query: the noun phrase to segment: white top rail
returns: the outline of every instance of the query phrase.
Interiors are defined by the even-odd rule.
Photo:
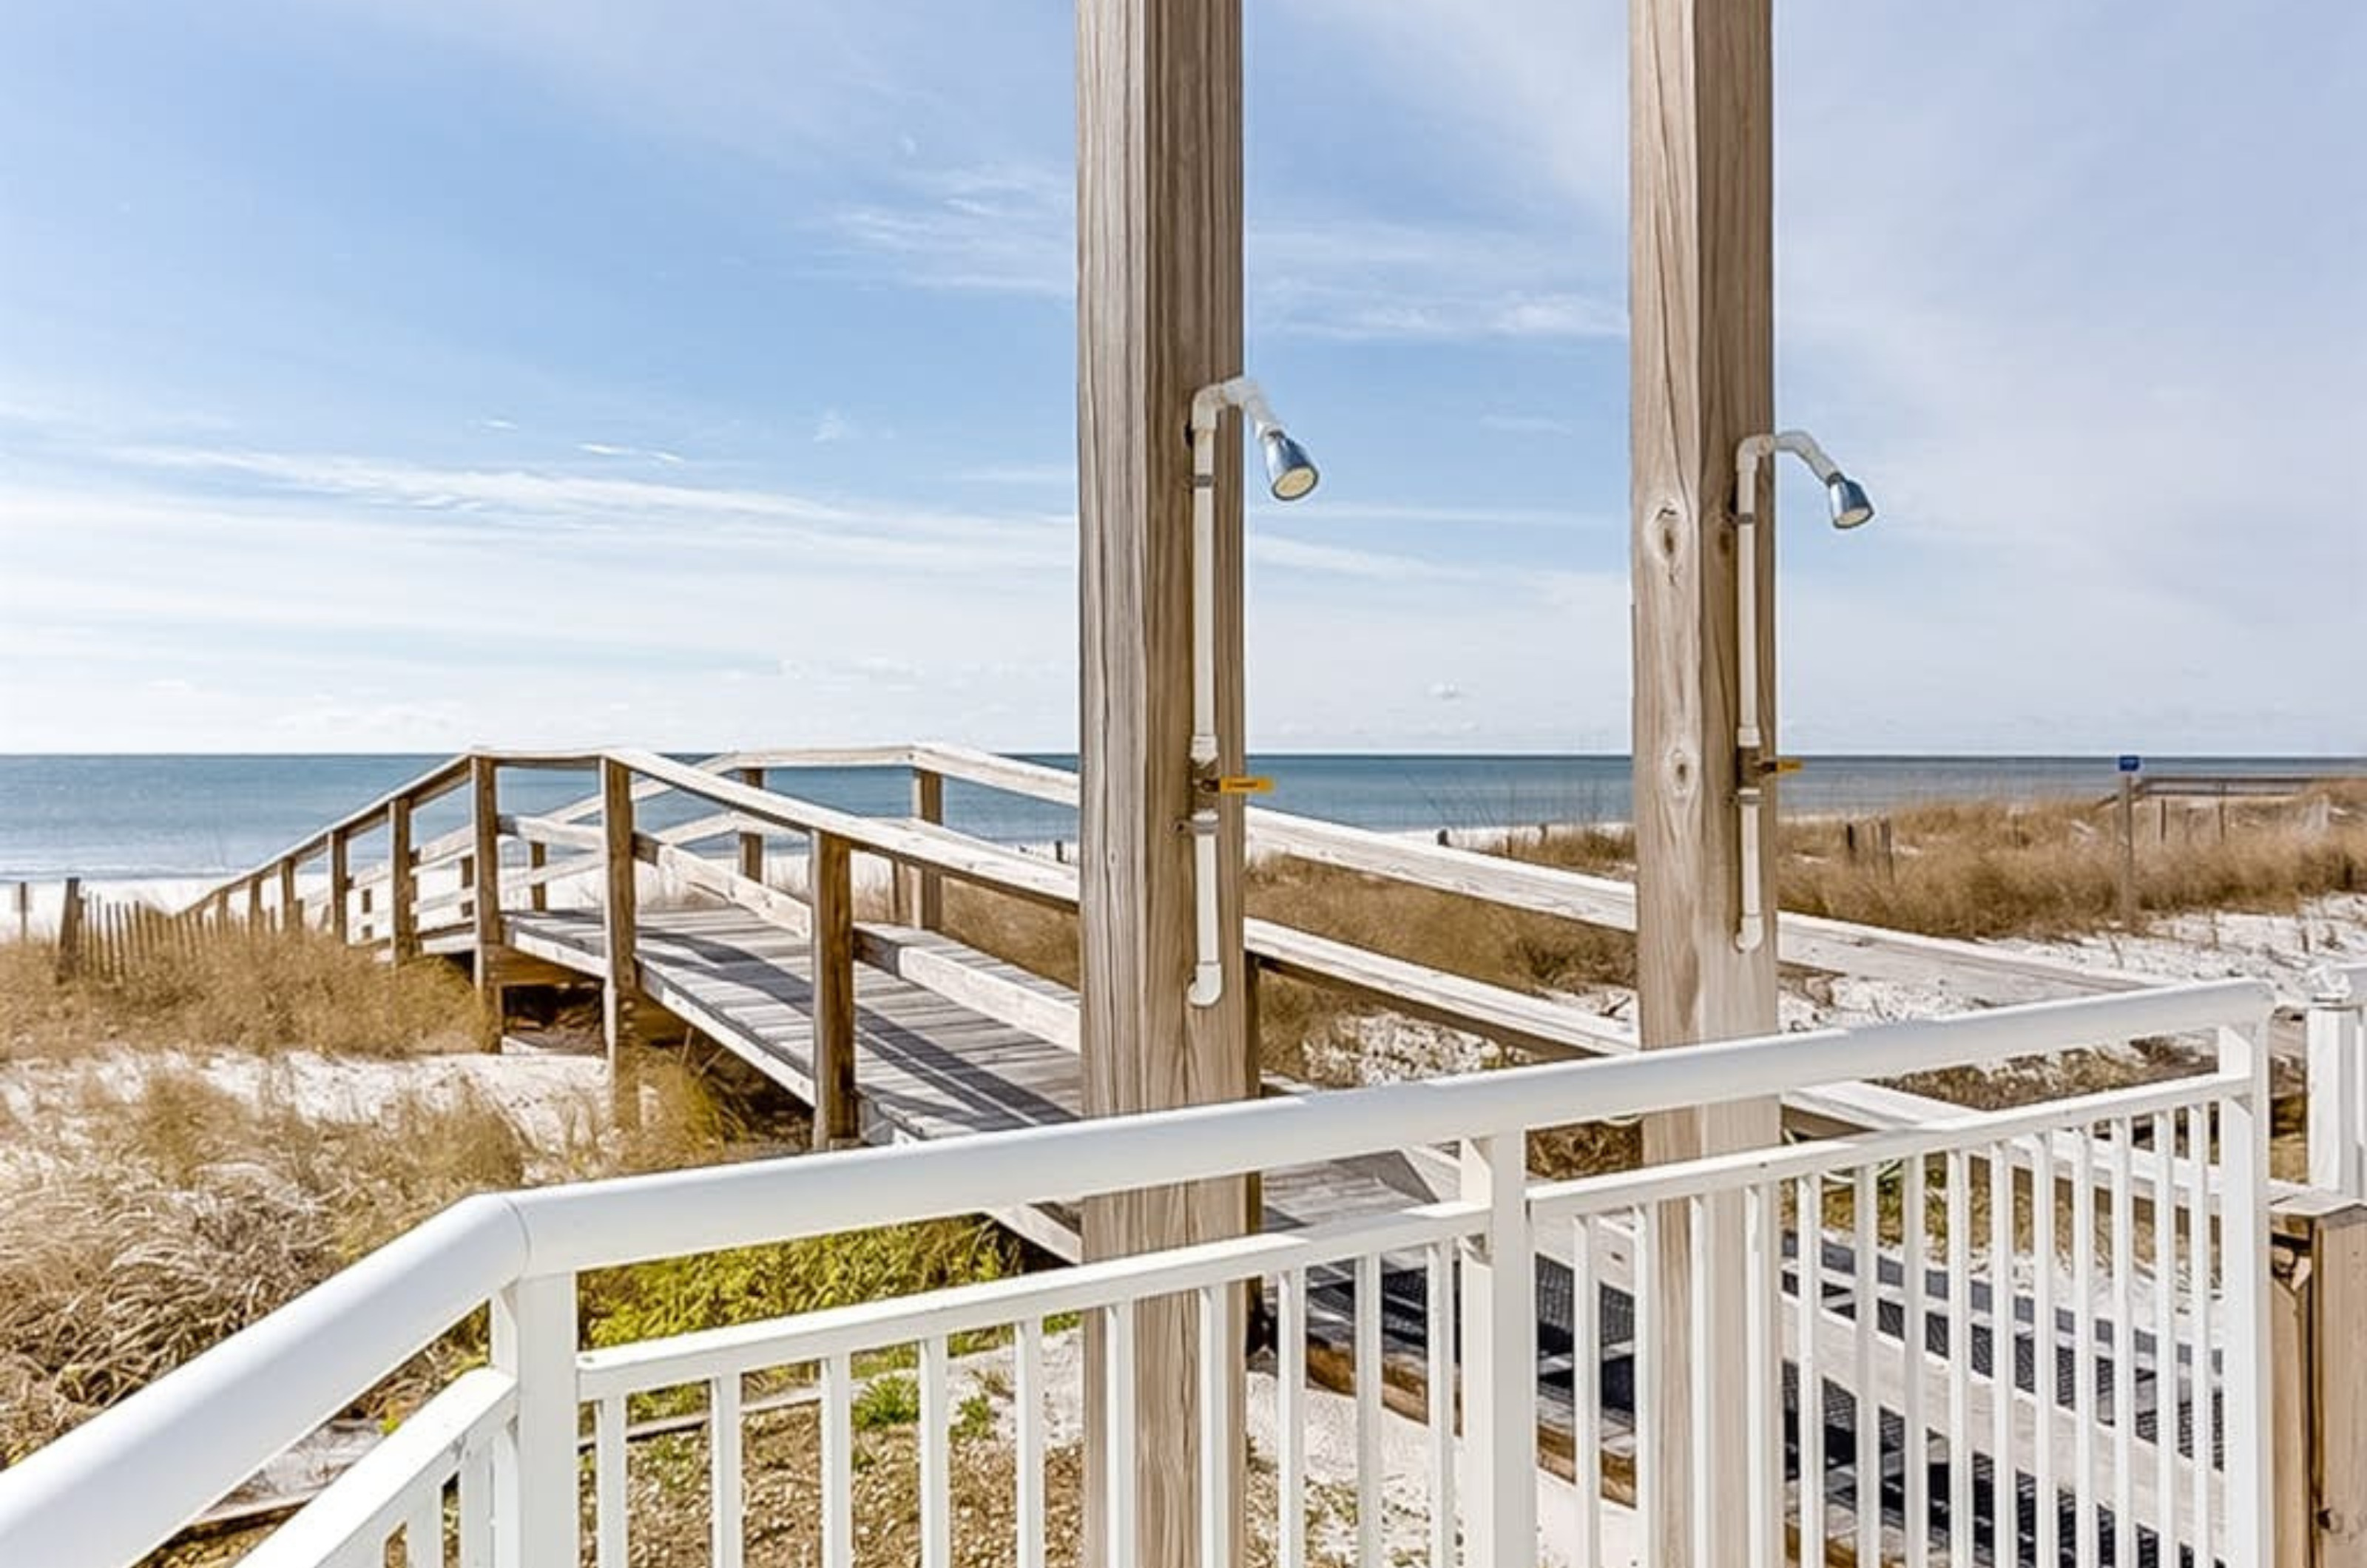
[[[547,1188],[513,1195],[528,1235],[528,1274],[572,1272],[778,1239],[1147,1188],[1550,1125],[1772,1096],[1797,1086],[1896,1076],[2143,1037],[2263,1023],[2274,995],[2263,981],[2229,980],[2100,998],[2047,1002],[1942,1019],[1794,1033],[1432,1079],[1047,1126],[934,1144],[849,1151],[821,1163],[800,1157]]]
[[[106,1563],[135,1561],[493,1294],[521,1280],[789,1238],[1238,1174],[1555,1124],[1774,1095],[1806,1085],[1893,1076],[2134,1038],[2265,1024],[2273,994],[2263,982],[2237,980],[2014,1008],[1939,1020],[1773,1036],[1432,1080],[1078,1122],[931,1144],[674,1172],[468,1199],[0,1474],[0,1563]]]
[[[0,1564],[72,1565],[134,1562],[293,1444],[306,1437],[522,1272],[527,1256],[525,1232],[507,1197],[483,1196],[457,1204],[0,1473]]]

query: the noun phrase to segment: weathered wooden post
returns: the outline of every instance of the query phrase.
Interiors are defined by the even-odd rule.
[[[613,1113],[619,1126],[638,1127],[640,1120],[636,1052],[640,1043],[640,981],[638,962],[638,875],[635,856],[635,818],[631,771],[620,761],[604,756],[599,762],[604,881],[602,908],[606,972],[603,987],[603,1029],[609,1070]]]
[[[277,882],[278,917],[282,930],[300,932],[304,927],[304,906],[299,891],[296,859],[291,855],[281,860],[277,867]]]
[[[349,940],[350,930],[348,907],[351,886],[349,833],[344,827],[334,827],[328,830],[326,850],[328,884],[327,894],[328,930],[339,942]]]
[[[502,971],[504,963],[497,761],[492,757],[480,754],[470,757],[470,771],[472,796],[472,860],[473,865],[472,934],[475,957],[474,979],[480,1005],[482,1042],[488,1050],[499,1050],[504,1024]]]
[[[2367,1568],[2367,1341],[2362,1341],[2359,1325],[2367,1319],[2367,1206],[2352,1203],[2316,1219],[2311,1229],[2309,1365],[2312,1388],[2306,1527],[2314,1528],[2316,1568]],[[2280,1557],[2285,1556],[2281,1517]]]
[[[389,852],[388,917],[392,961],[399,964],[416,957],[420,952],[413,827],[413,804],[408,796],[398,796],[389,806]]]
[[[2275,1218],[2271,1363],[2275,1380],[2270,1402],[2275,1447],[2273,1485],[2278,1568],[2367,1568],[2367,1348],[2357,1328],[2367,1316],[2367,965],[2328,967],[2316,976],[2305,1023],[2307,1190],[2280,1199]]]
[[[856,1100],[855,964],[850,844],[836,836],[817,831],[809,834],[808,882],[810,917],[810,952],[812,977],[812,1068],[815,1089],[813,1139],[817,1150],[849,1146],[861,1142],[860,1117]]]
[[[265,922],[264,877],[259,872],[245,880],[245,919],[251,932],[261,930]]]
[[[1190,405],[1197,389],[1241,372],[1241,15],[1240,0],[1079,0],[1078,16],[1079,443],[1082,652],[1080,850],[1082,1079],[1086,1114],[1104,1115],[1245,1098],[1239,872],[1243,826],[1237,798],[1219,802],[1217,930],[1223,965],[1220,1000],[1199,1009],[1185,1000],[1194,943],[1194,853],[1182,827],[1195,805],[1190,749],[1192,667]],[[1136,1415],[1129,1538],[1112,1525],[1107,1448],[1087,1445],[1086,1541],[1100,1568],[1182,1568],[1199,1560],[1199,1320],[1191,1301],[1161,1299],[1136,1310],[1130,1390],[1112,1386],[1109,1327],[1097,1314],[1088,1321],[1088,1431],[1105,1432],[1110,1409],[1130,1405]],[[1100,1258],[1240,1235],[1251,1223],[1244,1181],[1228,1180],[1092,1200],[1083,1210],[1084,1253]],[[1241,772],[1240,493],[1237,455],[1219,464],[1215,499],[1215,667],[1219,772]],[[1241,1453],[1236,1434],[1216,1499],[1229,1534],[1210,1560],[1239,1559]],[[1215,1351],[1227,1409],[1240,1409],[1239,1337],[1224,1333]]]
[[[893,894],[895,923],[933,931],[942,929],[942,878],[938,873],[919,867],[899,866],[895,873]],[[932,771],[915,766],[911,779],[912,815],[920,820],[934,824],[943,821],[943,776]]]
[[[17,941],[22,942],[29,940],[30,932],[31,901],[28,881],[19,880],[15,884],[14,899]]]
[[[2124,771],[2119,775],[2118,820],[2120,834],[2120,853],[2118,866],[2118,887],[2120,923],[2124,930],[2135,930],[2138,908],[2135,854],[2135,804],[2138,782],[2135,773]]]
[[[764,878],[764,835],[756,831],[742,831],[737,838],[738,875],[761,883]],[[762,767],[744,767],[735,771],[738,781],[753,788],[764,788],[765,772]]]
[[[1738,947],[1743,846],[1735,796],[1746,783],[1773,794],[1773,779],[1738,777],[1736,572],[1757,573],[1760,604],[1773,604],[1772,527],[1757,528],[1760,559],[1737,562],[1733,513],[1750,499],[1761,522],[1772,516],[1772,474],[1757,499],[1733,496],[1736,448],[1746,436],[1772,430],[1772,26],[1769,0],[1630,0],[1631,461],[1635,606],[1634,786],[1637,869],[1639,1032],[1646,1048],[1772,1032],[1777,1026],[1774,927],[1750,950]],[[1662,1228],[1659,1320],[1670,1344],[1699,1349],[1663,1357],[1656,1445],[1638,1460],[1658,1469],[1665,1562],[1727,1562],[1747,1561],[1743,1424],[1694,1421],[1693,1379],[1716,1390],[1739,1389],[1745,1330],[1744,1230],[1739,1204],[1720,1199],[1704,1206],[1708,1232],[1697,1255],[1678,1204]],[[1759,1101],[1647,1117],[1644,1156],[1657,1164],[1776,1142],[1781,1107]],[[1772,733],[1776,682],[1772,615],[1759,617],[1758,705]],[[1694,1258],[1705,1268],[1706,1325],[1692,1323]],[[1773,833],[1761,836],[1759,886],[1773,888]]]
[[[81,968],[85,913],[80,877],[69,876],[64,880],[56,948],[55,972],[60,980],[69,980],[76,976]]]
[[[529,841],[527,848],[527,864],[529,873],[539,873],[548,866],[548,846],[540,840]],[[549,907],[548,881],[538,878],[533,882],[528,897],[529,910],[536,912],[545,912]]]

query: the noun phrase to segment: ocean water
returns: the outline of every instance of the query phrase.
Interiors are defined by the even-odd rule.
[[[252,866],[446,760],[440,755],[0,755],[0,880],[158,878],[229,872]],[[1630,817],[1630,763],[1625,756],[1288,754],[1253,758],[1252,770],[1272,776],[1275,790],[1262,803],[1277,809],[1387,831],[1623,821]],[[1816,758],[1782,785],[1783,808],[1796,813],[1869,812],[1941,799],[2034,800],[2105,795],[2115,788],[2115,759],[2100,757],[1950,757],[1858,756]],[[1039,843],[1077,838],[1074,812],[948,780],[946,805],[948,824],[998,841]],[[907,810],[906,776],[895,770],[803,769],[776,772],[772,785],[854,813],[896,815]],[[2149,772],[2358,773],[2358,758],[2147,758]],[[588,792],[585,775],[518,772],[503,775],[503,809],[524,813],[556,807]],[[423,810],[416,830],[424,839],[461,824],[465,795]],[[689,818],[694,807],[651,810],[651,826]],[[1045,754],[1030,759],[1072,768],[1074,757]]]

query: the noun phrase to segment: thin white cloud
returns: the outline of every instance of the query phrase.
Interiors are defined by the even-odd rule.
[[[1624,532],[1627,520],[1573,509],[1364,502],[1354,499],[1337,499],[1319,490],[1316,500],[1287,505],[1261,502],[1249,509],[1251,521],[1260,525],[1286,523],[1297,526],[1349,527],[1409,525],[1438,528],[1451,549],[1452,531],[1457,527],[1535,530],[1599,534],[1605,530]]]
[[[952,291],[1004,293],[1065,300],[1073,295],[1075,264],[1072,179],[1063,171],[1026,164],[949,169],[902,176],[900,199],[847,206],[829,217],[824,227],[839,245],[838,266],[847,276],[870,276],[884,273],[904,286]]]
[[[1075,488],[1077,474],[1073,462],[1009,463],[990,464],[962,468],[951,476],[958,481],[1002,486]]]
[[[669,467],[681,467],[686,460],[679,454],[664,449],[648,448],[618,444],[585,441],[577,443],[575,450],[584,455],[606,458],[644,459]]]
[[[1575,434],[1578,428],[1576,421],[1565,417],[1530,413],[1492,412],[1482,415],[1478,422],[1483,428],[1505,434],[1530,435],[1565,435]]]
[[[835,409],[825,409],[816,421],[811,438],[815,445],[832,445],[854,439],[859,434],[857,426]]]
[[[1444,343],[1507,339],[1565,340],[1615,336],[1625,332],[1624,286],[1615,279],[1589,279],[1571,265],[1569,251],[1506,229],[1381,220],[1349,211],[1315,220],[1251,224],[1245,241],[1250,316],[1258,331],[1328,341]],[[861,276],[883,273],[905,287],[1065,299],[1072,297],[1075,274],[1073,176],[1064,168],[1001,164],[905,176],[902,199],[843,208],[826,224],[841,248],[841,265]]]
[[[409,529],[481,547],[508,536],[564,543],[565,547],[612,552],[761,550],[802,561],[809,570],[852,569],[958,571],[992,562],[1018,570],[1064,567],[1073,553],[1073,526],[1064,514],[989,513],[823,498],[791,491],[558,471],[464,468],[364,457],[178,446],[113,448],[108,456],[168,480],[176,473],[236,477],[257,484],[268,515],[310,499],[334,498],[371,509],[337,511],[340,527],[409,518]],[[177,503],[170,489],[142,495],[0,493],[0,504],[32,517],[35,507],[65,505],[99,528],[117,516],[135,519]],[[211,495],[177,502],[223,512],[234,504]]]

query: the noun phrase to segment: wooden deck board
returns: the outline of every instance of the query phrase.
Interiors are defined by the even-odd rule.
[[[944,1139],[1075,1120],[1082,1107],[1082,1064],[1073,1050],[976,1012],[897,976],[858,965],[856,985],[857,1086],[866,1140],[876,1143]],[[803,939],[737,908],[643,912],[638,943],[645,987],[659,1000],[793,1092],[811,1098],[811,984]],[[1392,1187],[1360,1164],[1277,1169],[1264,1182],[1268,1227],[1295,1228],[1357,1213],[1400,1208],[1414,1187]],[[520,950],[593,976],[603,971],[606,947],[597,916],[584,910],[506,913],[507,941]],[[1069,1004],[1074,998],[1065,987],[932,932],[884,927],[898,941]],[[1057,1208],[1020,1229],[1067,1258],[1079,1253],[1073,1212]],[[468,932],[455,933],[464,952]]]

